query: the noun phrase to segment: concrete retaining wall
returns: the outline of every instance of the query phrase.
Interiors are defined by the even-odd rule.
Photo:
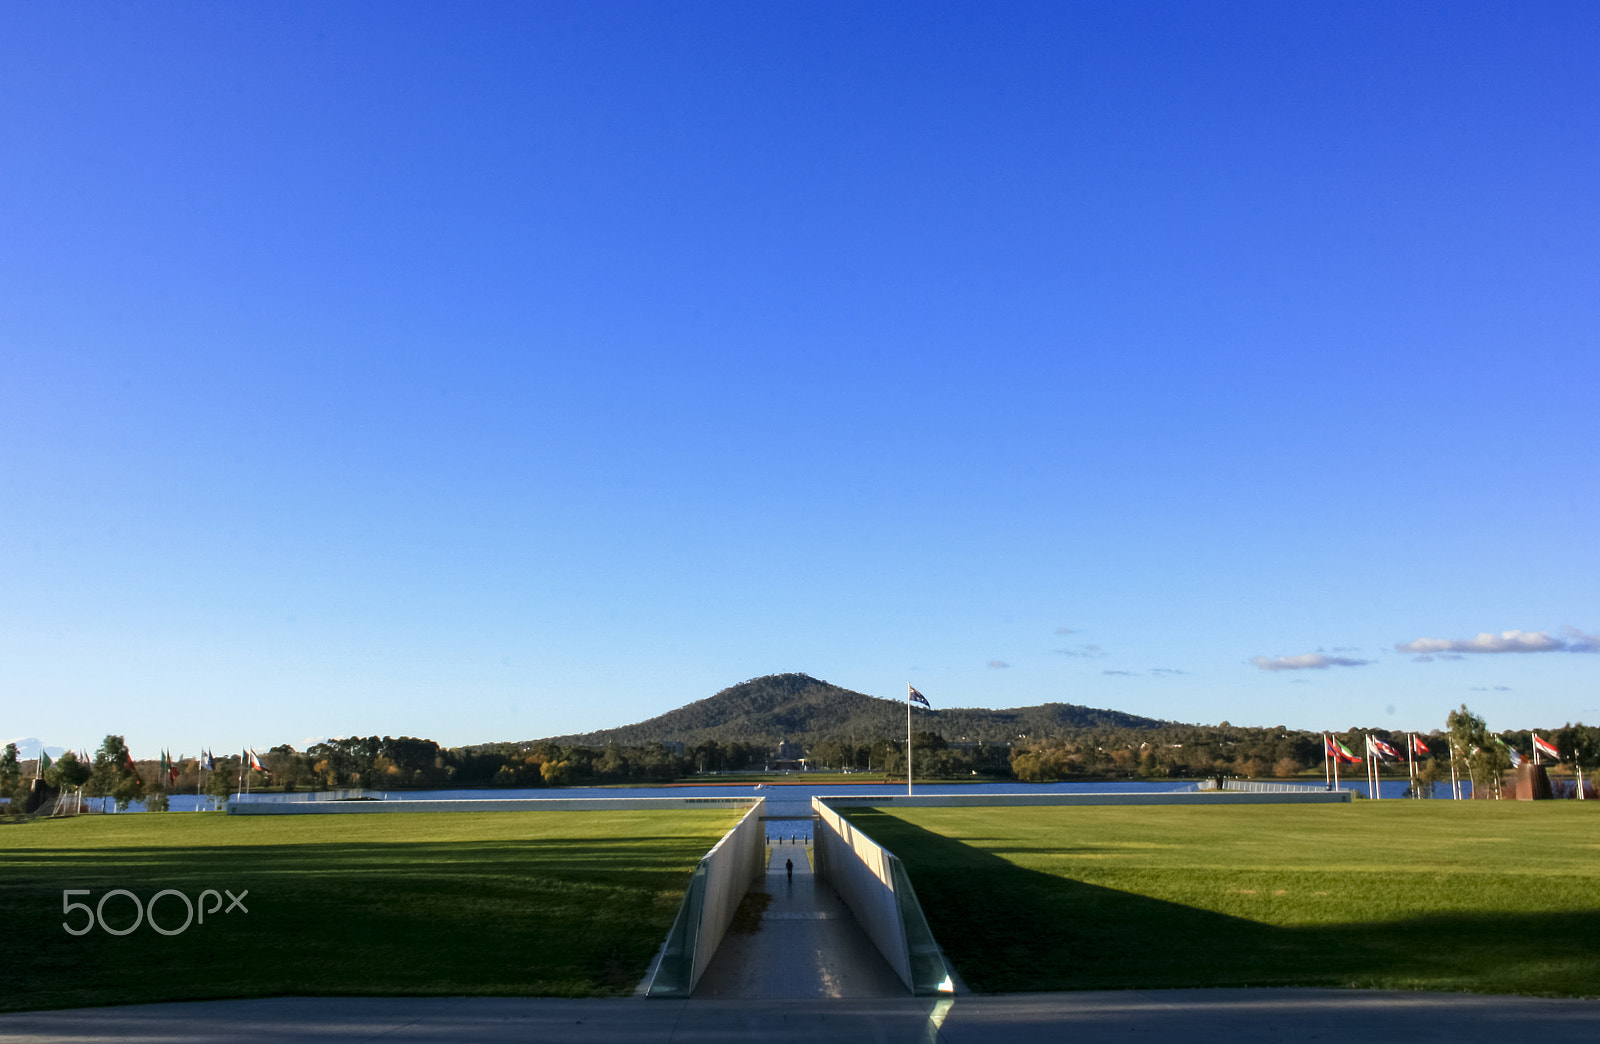
[[[812,807],[818,821],[814,828],[815,872],[837,892],[857,921],[903,983],[911,990],[911,975],[905,934],[893,893],[893,876],[888,867],[888,852],[825,805],[820,798],[813,798]]]
[[[812,807],[818,818],[813,846],[817,874],[834,888],[880,953],[912,994],[953,993],[950,972],[934,939],[900,860],[836,813],[820,798],[813,798]]]
[[[646,993],[650,997],[689,997],[713,957],[751,883],[765,871],[765,829],[761,822],[765,799],[740,799],[753,804],[749,812],[702,858],[695,869],[676,918],[651,977]]]
[[[695,949],[691,992],[709,964],[733,919],[736,910],[754,880],[765,872],[766,846],[765,829],[760,819],[766,800],[758,798],[756,806],[708,852],[701,862],[706,868],[705,900],[703,904]]]

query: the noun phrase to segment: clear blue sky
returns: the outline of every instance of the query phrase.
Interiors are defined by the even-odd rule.
[[[359,734],[419,735],[452,744],[543,736],[637,721],[765,672],[800,671],[886,698],[913,682],[939,707],[1068,701],[1187,721],[1431,729],[1465,701],[1499,729],[1600,719],[1596,454],[1600,335],[1600,6],[1589,3],[362,4],[5,4],[0,21],[0,733],[79,748],[122,732],[138,756]]]

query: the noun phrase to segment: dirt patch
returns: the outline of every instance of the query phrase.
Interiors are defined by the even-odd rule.
[[[749,935],[754,934],[760,930],[762,918],[772,898],[770,894],[764,891],[751,890],[744,896],[736,910],[728,930],[730,934]]]

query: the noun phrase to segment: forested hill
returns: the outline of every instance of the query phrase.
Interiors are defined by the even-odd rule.
[[[905,704],[897,700],[886,700],[851,691],[797,672],[755,678],[649,720],[613,729],[549,738],[560,745],[602,746],[613,743],[626,747],[674,740],[691,746],[706,741],[775,744],[783,739],[804,744],[825,738],[855,739],[860,742],[905,734]],[[914,708],[914,729],[942,734],[950,742],[1010,743],[1022,735],[1037,740],[1084,728],[1155,728],[1169,723],[1115,711],[1052,702],[1039,706],[999,710],[976,708]]]

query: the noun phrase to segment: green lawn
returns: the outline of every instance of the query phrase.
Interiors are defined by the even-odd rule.
[[[0,825],[0,942],[8,974],[0,991],[0,1011],[142,1001],[280,995],[601,995],[631,992],[666,934],[695,862],[738,820],[740,810],[679,810],[276,816],[230,816],[206,813],[128,814]],[[217,913],[171,937],[160,935],[146,923],[122,938],[96,928],[79,938],[67,933],[63,920],[78,928],[86,914],[62,915],[63,889],[90,889],[90,905],[114,888],[127,888],[144,901],[168,887],[195,899],[206,889],[244,891],[247,912]],[[114,929],[133,923],[135,906],[125,897],[111,898],[104,917]],[[163,928],[184,922],[183,901],[167,896],[156,908]]]
[[[984,992],[1075,989],[1240,986],[1345,986],[1589,996],[1600,994],[1600,807],[1574,802],[1524,803],[1385,801],[1336,806],[1124,807],[847,810],[849,819],[903,859],[938,940],[970,986]]]

